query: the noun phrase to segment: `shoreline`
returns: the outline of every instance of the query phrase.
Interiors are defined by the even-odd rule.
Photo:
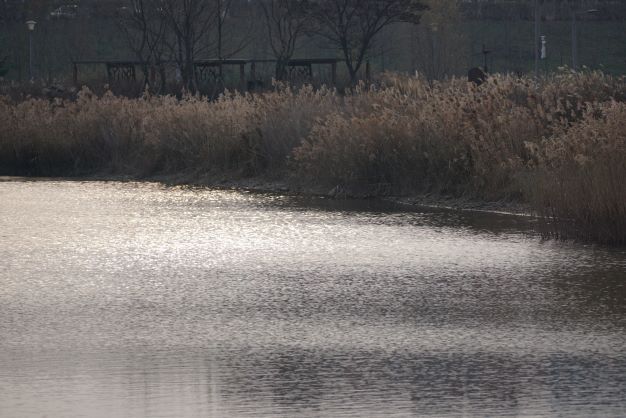
[[[162,175],[143,177],[124,175],[109,175],[101,174],[70,177],[0,176],[0,182],[25,181],[64,181],[87,182],[123,182],[156,183],[168,186],[195,187],[204,189],[238,191],[243,192],[298,196],[344,200],[377,200],[407,207],[418,208],[442,209],[456,211],[490,213],[502,215],[525,217],[538,217],[532,213],[529,205],[511,201],[492,201],[443,195],[419,193],[400,195],[377,195],[369,193],[358,192],[338,186],[331,188],[320,186],[302,185],[277,176],[260,176],[245,178],[227,177],[223,175],[207,175],[199,176],[182,173],[175,175]]]

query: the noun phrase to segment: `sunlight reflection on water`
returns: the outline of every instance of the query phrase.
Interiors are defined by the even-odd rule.
[[[167,188],[156,184],[40,181],[0,183],[0,416],[327,416],[555,416],[626,416],[626,253],[622,250],[541,241],[532,230],[532,220],[501,215],[429,210],[408,211],[377,202],[347,202],[183,188]]]

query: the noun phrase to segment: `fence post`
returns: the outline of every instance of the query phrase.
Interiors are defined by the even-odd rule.
[[[245,91],[245,86],[246,88],[245,81],[245,63],[240,63],[240,87],[242,91]]]

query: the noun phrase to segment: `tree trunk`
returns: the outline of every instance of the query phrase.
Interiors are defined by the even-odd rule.
[[[185,87],[189,92],[196,93],[196,86],[194,70],[193,48],[189,41],[187,40],[185,50],[185,61],[184,76],[183,76]]]
[[[282,81],[286,80],[287,76],[288,59],[283,57],[281,57],[277,59],[276,65],[275,76],[276,80],[281,81]]]

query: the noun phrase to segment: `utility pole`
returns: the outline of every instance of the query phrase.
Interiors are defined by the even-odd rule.
[[[577,12],[572,9],[571,37],[572,49],[572,69],[577,71],[578,65],[578,51],[577,28]]]
[[[437,60],[438,51],[437,48],[438,25],[437,23],[431,23],[432,43],[432,70],[431,77],[434,79],[438,78],[439,76]]]
[[[225,16],[225,12],[222,9],[222,0],[218,0],[217,3],[218,11],[217,9],[218,23],[218,43],[217,47],[218,49],[219,71],[220,83],[223,76],[223,66],[222,62],[223,58],[222,52],[223,32],[223,25]]]
[[[578,46],[578,34],[577,19],[579,15],[581,16],[589,14],[594,14],[600,11],[597,9],[591,9],[580,12],[578,12],[570,5],[572,17],[571,30],[572,54],[572,69],[577,70],[579,65]]]

